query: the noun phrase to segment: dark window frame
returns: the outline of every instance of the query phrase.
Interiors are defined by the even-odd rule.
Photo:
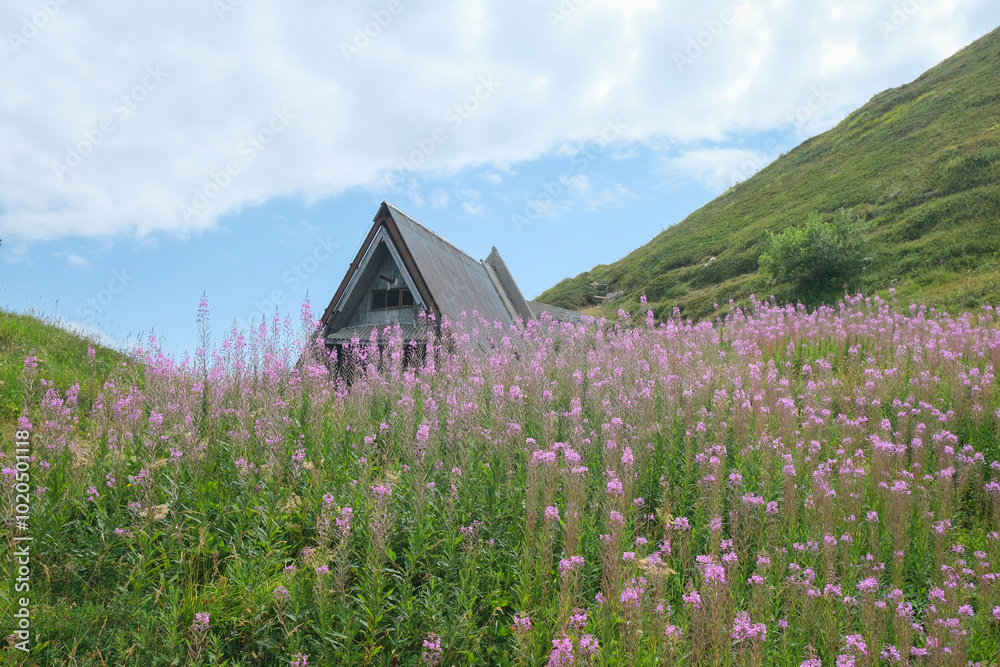
[[[415,303],[412,292],[406,287],[381,290],[373,290],[371,293],[371,310],[390,310],[412,307]]]

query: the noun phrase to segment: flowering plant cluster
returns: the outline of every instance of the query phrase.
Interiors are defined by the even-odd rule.
[[[429,340],[409,341],[393,327],[332,353],[325,351],[308,308],[298,328],[279,318],[251,333],[232,330],[216,350],[204,344],[193,359],[171,360],[153,340],[89,392],[48,382],[34,356],[25,360],[26,398],[19,427],[32,431],[32,531],[44,536],[46,575],[32,579],[41,664],[69,662],[71,620],[116,600],[106,631],[88,639],[107,663],[238,661],[266,655],[270,664],[464,664],[473,655],[483,664],[957,665],[994,662],[1000,651],[1000,418],[995,369],[1000,360],[1000,309],[988,307],[959,317],[858,296],[813,312],[756,301],[713,322],[631,320],[561,323],[545,316],[520,327],[505,327],[471,314],[463,321],[424,321]],[[6,495],[17,472],[12,452],[4,451],[0,463]],[[177,628],[162,628],[167,607]],[[198,320],[207,331],[207,303]]]

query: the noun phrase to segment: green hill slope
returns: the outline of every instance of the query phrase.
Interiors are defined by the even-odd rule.
[[[82,407],[88,408],[117,364],[128,361],[126,355],[93,342],[32,315],[11,313],[0,310],[0,434],[8,437],[26,401],[25,358],[31,356],[37,359],[37,376],[52,382],[57,389],[64,391],[76,384],[80,384],[79,401]],[[43,390],[37,382],[31,389],[37,398]],[[95,350],[92,358],[88,353],[91,348]]]
[[[758,272],[758,258],[766,247],[766,230],[778,232],[791,225],[800,225],[815,211],[828,220],[839,208],[850,208],[868,220],[867,249],[872,262],[849,283],[849,289],[875,294],[895,287],[897,296],[956,310],[1000,301],[1000,60],[1000,33],[997,29],[903,87],[883,91],[833,129],[807,141],[619,261],[565,280],[539,296],[537,300],[577,310],[599,303],[591,281],[607,282],[609,291],[624,291],[624,297],[603,304],[607,315],[622,307],[635,311],[640,295],[645,294],[657,317],[667,317],[675,306],[687,317],[700,318],[713,314],[715,302],[724,310],[730,299],[743,304],[753,292],[759,299],[773,294],[780,301],[831,302],[843,294],[842,284],[802,295],[791,285],[773,284],[769,276]]]

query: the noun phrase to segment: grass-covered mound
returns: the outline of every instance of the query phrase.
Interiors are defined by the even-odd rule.
[[[9,439],[17,418],[25,406],[27,389],[24,383],[25,360],[30,357],[37,366],[37,374],[62,392],[79,383],[79,401],[88,409],[99,392],[105,379],[117,365],[128,361],[126,355],[93,341],[34,314],[18,314],[0,310],[0,433]]]
[[[580,310],[596,303],[591,281],[607,282],[609,291],[624,291],[625,296],[604,306],[605,315],[612,316],[621,307],[633,310],[644,293],[658,318],[667,319],[675,307],[692,319],[713,315],[716,303],[724,313],[730,300],[745,306],[751,294],[776,296],[780,302],[833,303],[843,296],[843,279],[806,286],[796,282],[772,283],[772,276],[758,270],[758,259],[767,249],[768,233],[804,225],[814,213],[830,221],[840,209],[848,209],[868,222],[865,244],[869,261],[865,269],[848,279],[849,289],[886,295],[892,286],[900,298],[936,305],[956,312],[985,303],[1000,304],[1000,58],[1000,30],[995,30],[906,85],[880,93],[830,131],[808,140],[614,264],[600,266],[562,282],[538,296],[538,301]]]

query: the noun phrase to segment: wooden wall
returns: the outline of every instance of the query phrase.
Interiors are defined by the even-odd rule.
[[[372,281],[364,289],[365,294],[355,312],[346,326],[375,325],[388,325],[396,322],[405,323],[415,323],[418,313],[418,306],[414,306],[371,311],[371,298],[370,293],[374,290],[384,290],[390,288],[390,283],[379,276],[384,276],[395,280],[393,287],[406,287],[405,282],[391,255],[385,252]]]

